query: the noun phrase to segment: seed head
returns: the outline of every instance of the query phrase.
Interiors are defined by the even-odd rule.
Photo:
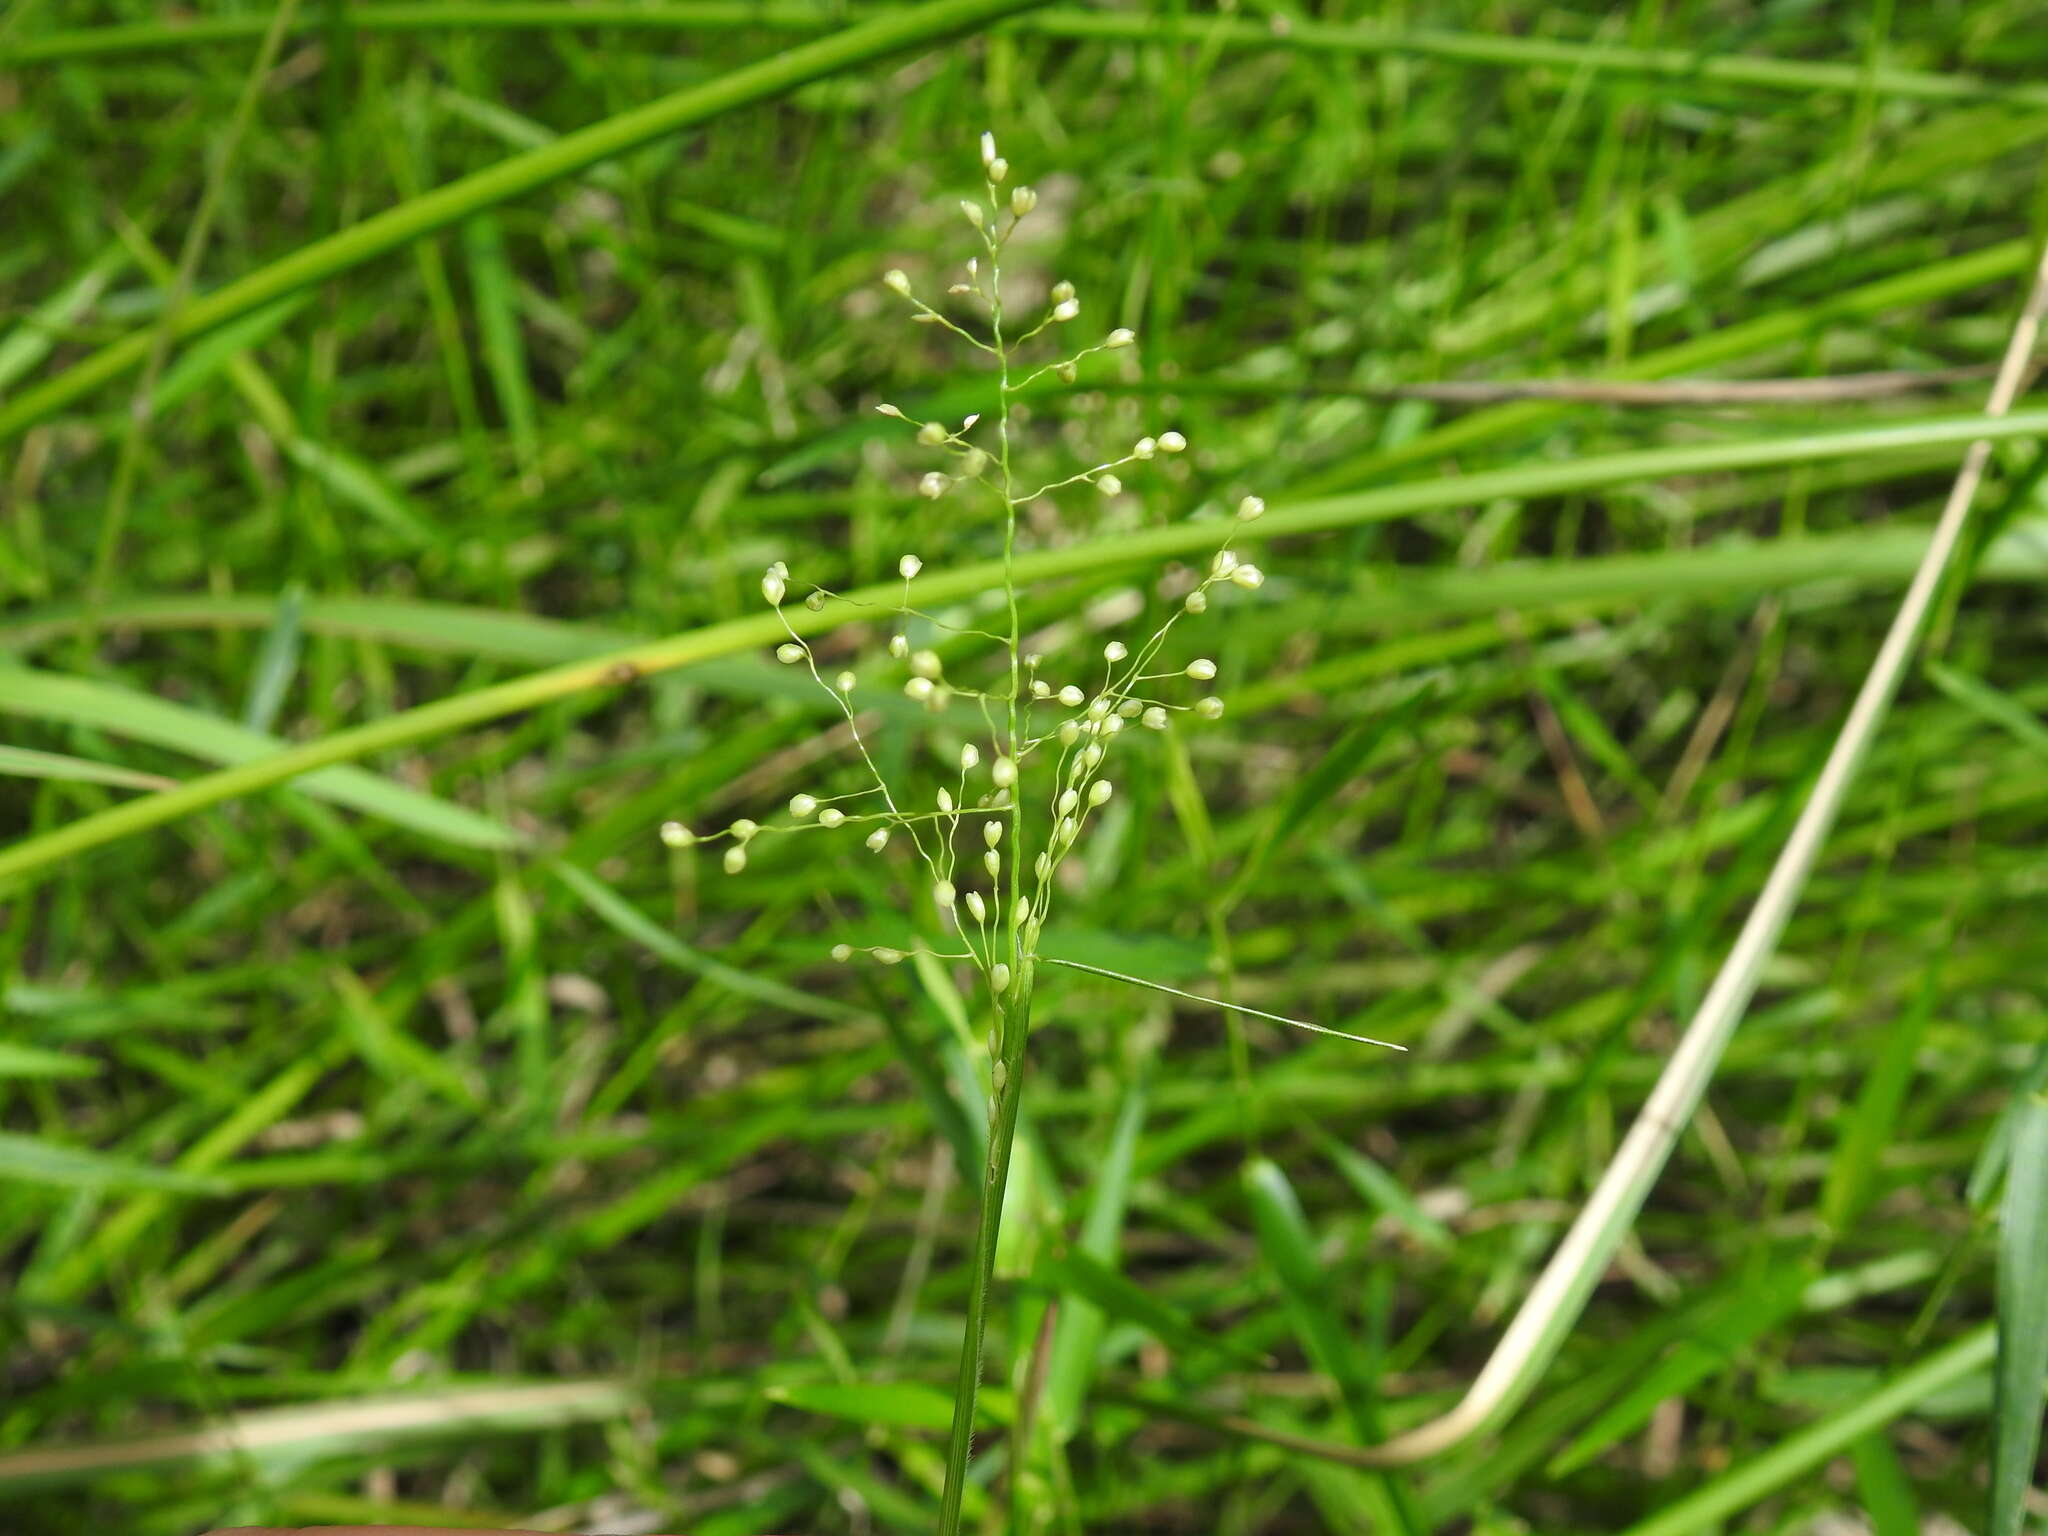
[[[1262,498],[1256,495],[1246,495],[1237,506],[1236,515],[1240,521],[1253,521],[1262,516],[1267,508]]]
[[[1148,436],[1138,440],[1132,451],[1133,457],[1140,460],[1149,461],[1155,456],[1157,449],[1157,439]]]
[[[986,904],[979,892],[969,892],[965,898],[965,904],[971,916],[979,923],[986,921]]]
[[[900,269],[889,269],[882,279],[883,285],[899,295],[909,297],[911,290],[910,282],[906,274]],[[889,410],[888,414],[901,414]]]
[[[785,664],[793,664],[803,660],[807,654],[803,645],[793,642],[785,642],[777,647],[776,654],[778,660]]]
[[[1220,697],[1212,695],[1199,700],[1194,707],[1196,713],[1205,719],[1212,720],[1220,718],[1224,712],[1224,703]]]
[[[758,823],[748,818],[741,818],[734,821],[729,828],[730,833],[741,843],[747,842],[759,832]]]
[[[731,875],[736,875],[746,867],[748,860],[747,852],[743,846],[733,845],[725,850],[722,861],[725,872]]]
[[[840,943],[832,946],[830,953],[833,960],[844,963],[851,959],[853,952],[851,945]]]
[[[1039,199],[1036,190],[1028,186],[1019,186],[1012,191],[1010,202],[1011,211],[1015,217],[1022,218],[1034,210]]]
[[[963,476],[972,478],[978,476],[987,468],[990,461],[987,453],[979,448],[969,448],[960,456],[960,469]]]
[[[1128,655],[1127,647],[1121,641],[1111,641],[1104,648],[1104,658],[1111,663],[1116,663],[1125,659]]]
[[[1071,844],[1078,832],[1078,823],[1072,815],[1061,817],[1056,829],[1056,836],[1058,841],[1063,844]]]
[[[892,636],[888,644],[888,648],[892,657],[899,659],[906,657],[909,653],[909,644],[906,636],[900,632]]]
[[[909,697],[920,702],[926,702],[932,699],[936,691],[934,682],[929,678],[920,675],[911,677],[905,682],[903,691]]]
[[[889,831],[885,828],[876,828],[865,840],[865,846],[871,851],[880,853],[886,846],[889,840]]]
[[[991,779],[998,788],[1006,788],[1016,783],[1017,771],[1015,762],[1007,756],[999,756],[991,763]]]
[[[935,679],[942,673],[942,663],[936,652],[929,649],[920,649],[910,657],[910,667],[915,674],[923,678]]]
[[[963,215],[971,225],[978,229],[983,227],[985,216],[983,210],[979,204],[967,199],[962,199],[959,205]]]
[[[971,742],[963,745],[960,751],[960,766],[963,773],[972,771],[980,763],[980,754],[977,746]]]
[[[922,569],[923,562],[919,556],[912,554],[906,554],[899,559],[898,567],[899,573],[905,581],[913,580]]]
[[[690,828],[682,822],[677,820],[664,821],[659,829],[661,839],[666,846],[675,849],[683,849],[693,846],[698,840]]]
[[[951,813],[956,806],[951,792],[946,788],[942,786],[937,790],[936,801],[938,810],[942,813]]]
[[[1033,679],[1031,685],[1032,697],[1041,699],[1050,697],[1053,691],[1050,684],[1041,679]]]
[[[896,965],[906,958],[904,952],[890,947],[877,947],[872,952],[875,959],[886,965]]]
[[[808,817],[818,809],[819,803],[815,797],[807,793],[799,793],[791,797],[789,808],[792,815],[800,819]]]
[[[1063,323],[1076,318],[1081,310],[1077,299],[1069,297],[1056,303],[1051,312],[1052,321]]]
[[[1105,340],[1104,346],[1109,349],[1120,349],[1132,345],[1136,339],[1135,332],[1128,328],[1119,327],[1113,330]]]
[[[1082,728],[1078,721],[1070,719],[1062,723],[1056,736],[1063,746],[1071,746],[1078,741],[1082,733]]]
[[[1092,743],[1080,753],[1080,760],[1083,771],[1089,771],[1101,762],[1104,750],[1100,744]]]
[[[1158,444],[1160,449],[1168,453],[1181,453],[1187,446],[1186,440],[1179,432],[1170,430],[1159,434]]]
[[[983,823],[982,834],[985,845],[991,849],[995,848],[1000,842],[1003,835],[1003,823],[992,819]]]
[[[1241,588],[1255,589],[1261,586],[1265,578],[1261,569],[1255,565],[1247,563],[1236,566],[1230,574],[1230,580]]]
[[[835,685],[841,694],[850,694],[857,682],[855,674],[849,670],[840,672],[835,679]]]
[[[1054,370],[1056,375],[1062,382],[1071,384],[1076,381],[1078,371],[1076,365],[1070,360],[1065,360],[1056,364]]]
[[[949,434],[943,424],[937,421],[929,421],[920,427],[916,435],[916,440],[923,445],[936,445],[944,442]]]
[[[938,471],[930,471],[921,477],[918,484],[919,492],[929,499],[937,499],[945,494],[950,484],[949,477]]]
[[[1212,575],[1221,578],[1228,578],[1239,564],[1239,557],[1232,551],[1226,548],[1218,551],[1212,559]]]
[[[998,962],[991,968],[990,979],[992,990],[999,995],[1008,992],[1011,980],[1011,969],[1006,963]]]
[[[807,594],[804,600],[804,606],[811,612],[821,612],[825,605],[825,596],[822,591],[814,589],[811,593]]]
[[[1188,613],[1198,615],[1204,613],[1208,606],[1208,600],[1205,589],[1197,588],[1189,593],[1184,602],[1184,608]]]
[[[933,896],[935,904],[942,909],[951,909],[957,900],[955,888],[951,882],[942,879],[934,883]]]
[[[1205,658],[1198,658],[1188,663],[1185,669],[1185,675],[1193,680],[1206,681],[1213,679],[1217,674],[1217,667],[1213,660]]]
[[[1078,686],[1069,684],[1063,687],[1058,691],[1057,698],[1060,704],[1069,708],[1075,708],[1081,706],[1085,699],[1084,693]]]
[[[994,186],[1001,183],[1007,178],[1008,166],[1007,161],[1000,156],[988,163],[986,170],[987,181]]]
[[[983,864],[992,879],[999,878],[1001,867],[1001,857],[993,848],[983,854]]]
[[[771,606],[780,607],[786,594],[786,579],[776,568],[771,566],[762,578],[761,589],[765,598]]]
[[[998,157],[997,145],[992,131],[981,132],[979,143],[981,159],[985,167],[992,165]]]
[[[1073,284],[1069,281],[1062,280],[1055,283],[1050,292],[1050,296],[1055,303],[1065,302],[1076,298],[1076,291]]]
[[[1059,797],[1055,807],[1059,815],[1066,816],[1073,812],[1079,805],[1079,797],[1078,792],[1072,789],[1067,789]]]
[[[1097,477],[1096,483],[1103,496],[1114,496],[1120,493],[1123,487],[1120,478],[1112,473],[1103,473]]]
[[[828,828],[835,828],[841,826],[846,820],[844,813],[833,807],[827,807],[819,812],[819,825]]]
[[[884,402],[876,406],[877,412],[887,417],[900,419],[904,416],[899,408],[893,404]]]
[[[1169,723],[1167,712],[1164,708],[1156,705],[1145,709],[1141,717],[1141,722],[1145,727],[1155,730],[1165,730]]]

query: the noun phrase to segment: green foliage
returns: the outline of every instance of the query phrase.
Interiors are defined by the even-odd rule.
[[[950,499],[926,502],[887,398],[921,420],[987,409],[986,378],[876,286],[895,267],[935,297],[955,278],[974,136],[990,127],[1043,198],[1006,268],[1031,302],[1070,278],[1095,336],[1129,325],[1140,340],[1020,390],[1034,447],[1066,475],[1170,423],[1191,451],[1020,520],[1020,625],[1054,667],[1160,616],[1238,498],[1256,489],[1262,587],[1218,596],[1218,729],[1139,733],[1045,932],[1046,953],[1239,1003],[1237,1014],[1056,965],[1039,970],[1020,1193],[963,1508],[970,1524],[1056,1531],[1795,1530],[1858,1513],[1885,1536],[1939,1515],[2003,1536],[2027,1529],[2047,1366],[2044,912],[2043,396],[1988,427],[1977,410],[2038,246],[2047,59],[2029,6],[1357,6],[1299,14],[934,3],[300,5],[267,75],[251,71],[277,8],[109,4],[0,13],[0,441],[0,1355],[0,1529],[186,1536],[220,1523],[408,1521],[727,1533],[934,1528],[986,1140],[985,1001],[956,966],[835,966],[832,945],[904,947],[924,929],[900,854],[763,837],[741,875],[656,837],[858,788],[835,710],[790,666],[756,583],[775,559],[847,596],[786,617],[885,742],[915,710],[874,620],[915,548],[921,609],[982,631],[1003,550]],[[1493,1433],[1388,1474],[1370,1447],[1441,1413],[1470,1382],[1697,1007],[1875,650],[1968,441],[1994,443],[1965,559],[1695,1121],[1527,1403]],[[1924,374],[1910,391],[1772,405],[1398,398],[1411,383],[1789,379]],[[910,636],[968,677],[996,652],[937,625]],[[1262,1015],[1404,1044],[1399,1058]],[[172,298],[201,205],[190,296]]]

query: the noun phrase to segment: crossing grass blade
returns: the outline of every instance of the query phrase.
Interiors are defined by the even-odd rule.
[[[588,691],[620,687],[655,673],[773,645],[790,633],[813,635],[894,599],[894,585],[858,589],[820,607],[734,620],[441,700],[210,775],[142,801],[104,811],[0,850],[0,881],[216,804],[364,755],[433,737]],[[1555,494],[1665,475],[1748,468],[1910,449],[2048,433],[2048,410],[1995,417],[1961,417],[1792,437],[1650,451],[1420,482],[1277,510],[1257,525],[1263,539],[1349,527],[1492,497]],[[1182,523],[1020,556],[1013,565],[1020,585],[1176,556],[1205,547],[1212,535],[1202,523]],[[928,604],[971,596],[1001,585],[1002,562],[989,562],[923,574],[919,594]]]

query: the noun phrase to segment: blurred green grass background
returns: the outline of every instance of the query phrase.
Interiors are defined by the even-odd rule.
[[[997,1486],[1050,1297],[1050,1385],[1026,1466],[1046,1531],[2017,1531],[2042,1371],[2008,1350],[1996,1392],[1982,1324],[2048,1338],[2048,1078],[2043,396],[2023,397],[1996,449],[1969,556],[1702,1114],[1542,1389],[1498,1436],[1387,1479],[1216,1421],[1356,1446],[1454,1401],[1612,1148],[1726,947],[1871,656],[1959,459],[2042,235],[2048,13],[2031,4],[1430,4],[1023,10],[960,3],[880,12],[803,4],[155,6],[16,2],[0,24],[0,1268],[0,1529],[183,1535],[233,1520],[394,1520],[696,1533],[917,1531],[931,1526],[978,1162],[967,1005],[944,967],[835,967],[830,944],[905,931],[902,870],[847,843],[763,843],[738,878],[655,839],[667,816],[710,827],[849,774],[831,710],[750,631],[764,564],[844,590],[919,551],[936,577],[996,552],[983,531],[911,492],[920,463],[871,407],[973,410],[981,379],[876,287],[889,266],[942,285],[984,127],[1043,198],[1013,268],[1019,294],[1074,281],[1089,323],[1142,338],[1031,402],[1042,449],[1079,467],[1167,425],[1193,445],[1123,497],[1030,520],[1060,571],[1030,590],[1026,621],[1077,654],[1152,601],[1159,528],[1251,489],[1313,526],[1260,554],[1270,579],[1204,637],[1232,710],[1221,726],[1143,742],[1063,904],[1059,951],[1411,1046],[1403,1058],[1247,1021],[1243,1071],[1219,1017],[1070,975],[1044,979],[982,1465]],[[1885,369],[1927,377],[1874,400],[1432,403],[1397,387],[1446,380],[1810,379]],[[841,631],[819,653],[879,659],[878,635]],[[673,635],[627,674],[593,658]],[[286,742],[310,778],[253,766]]]

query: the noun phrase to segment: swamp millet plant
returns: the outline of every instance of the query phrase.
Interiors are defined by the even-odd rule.
[[[1084,665],[1060,664],[1031,648],[1021,618],[1015,567],[1025,509],[1047,510],[1067,527],[1085,520],[1089,504],[1126,495],[1125,477],[1188,448],[1182,433],[1164,429],[1087,468],[1039,477],[1026,471],[1035,443],[1016,404],[1020,393],[1048,376],[1072,383],[1084,359],[1133,347],[1137,336],[1123,327],[1079,348],[1060,345],[1084,310],[1071,283],[1053,283],[1042,307],[1021,320],[1006,310],[1002,271],[1005,249],[1039,201],[1031,186],[1009,186],[1009,167],[989,133],[980,137],[982,196],[958,204],[980,247],[937,305],[919,296],[906,272],[892,269],[881,280],[920,324],[940,327],[985,357],[992,372],[989,407],[952,424],[880,405],[939,461],[917,479],[917,492],[937,502],[991,508],[1002,549],[1002,584],[982,601],[926,612],[916,605],[921,555],[900,556],[896,602],[876,610],[892,627],[887,651],[928,723],[918,760],[937,763],[936,785],[893,784],[881,767],[854,701],[857,673],[822,669],[814,645],[787,622],[777,660],[806,670],[838,710],[867,783],[842,795],[795,793],[786,820],[769,826],[744,818],[709,836],[673,820],[661,832],[672,848],[714,844],[727,873],[741,872],[758,837],[824,831],[849,831],[877,856],[907,844],[921,870],[912,919],[931,939],[912,947],[836,944],[834,958],[897,964],[916,955],[973,969],[986,993],[991,1022],[987,1039],[988,1135],[939,1531],[950,1536],[959,1528],[1002,1211],[1018,1124],[1034,990],[1040,966],[1064,967],[1325,1034],[1345,1033],[1050,954],[1041,947],[1063,867],[1116,791],[1111,771],[1126,733],[1168,732],[1185,720],[1219,720],[1225,701],[1207,688],[1219,671],[1211,658],[1185,655],[1183,623],[1202,619],[1226,593],[1257,591],[1265,576],[1232,547],[1235,533],[1266,510],[1256,493],[1194,513],[1214,522],[1215,542],[1203,568],[1169,567],[1158,583],[1165,614],[1127,639],[1109,639]],[[795,599],[814,609],[842,595],[813,584],[799,600],[800,577],[779,560],[761,576],[761,595],[778,616]],[[970,674],[956,675],[934,647],[913,643],[912,625],[980,650]]]

